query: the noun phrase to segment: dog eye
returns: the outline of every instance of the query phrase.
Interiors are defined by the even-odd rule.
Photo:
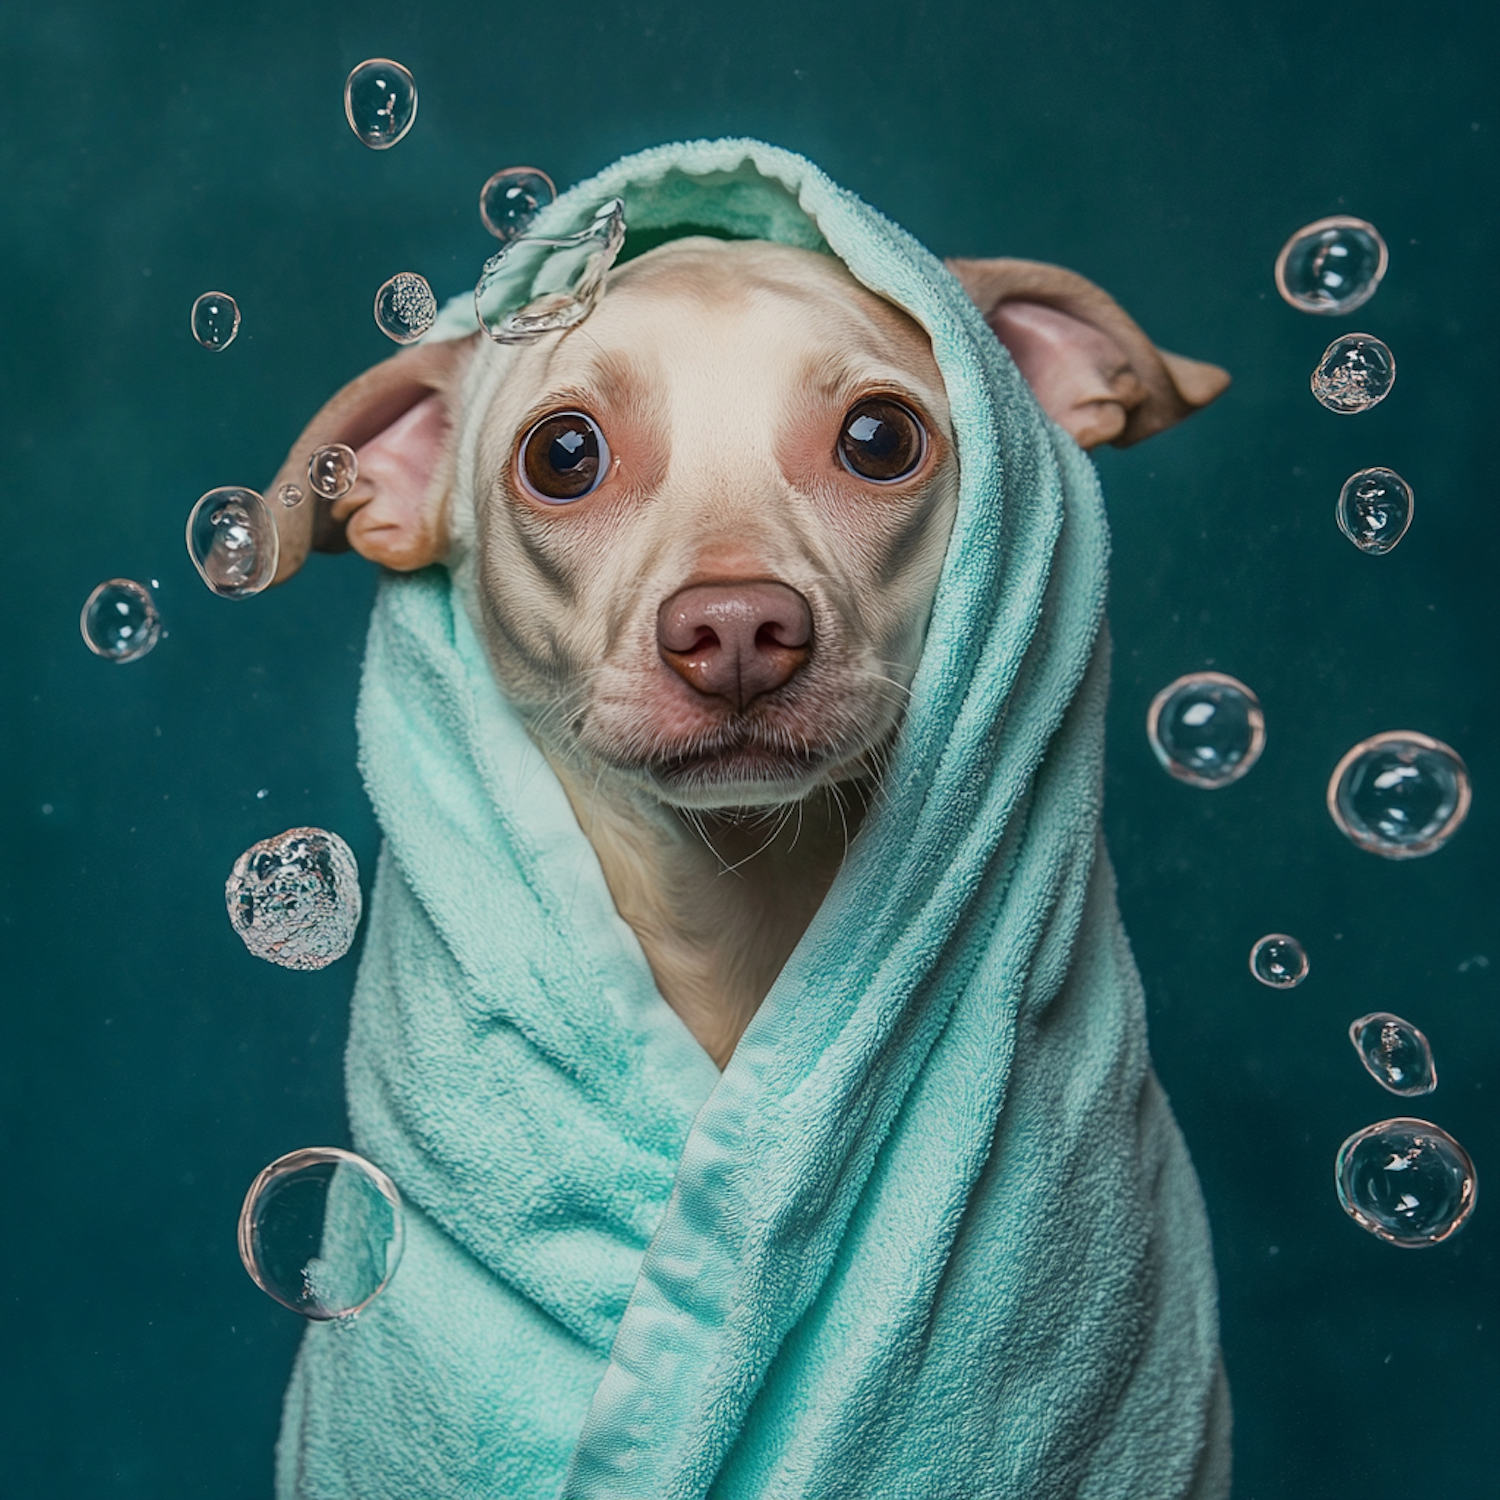
[[[874,396],[857,402],[845,417],[837,446],[839,457],[846,468],[858,476],[878,482],[889,482],[906,477],[920,465],[926,449],[926,432],[917,417],[904,405],[891,398]]]
[[[528,490],[548,503],[568,502],[582,498],[598,487],[609,468],[609,449],[601,429],[591,418],[580,412],[567,412],[550,415],[536,424],[522,442],[519,471]]]

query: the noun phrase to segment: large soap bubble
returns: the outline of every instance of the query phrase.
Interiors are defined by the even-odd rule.
[[[254,1282],[276,1301],[312,1320],[324,1321],[355,1315],[385,1289],[399,1265],[404,1247],[402,1204],[391,1178],[357,1154],[337,1148],[305,1148],[279,1158],[259,1173],[245,1197],[237,1227],[241,1259]]]
[[[521,234],[507,243],[486,262],[474,293],[477,321],[492,340],[501,343],[528,343],[548,333],[570,329],[585,320],[602,295],[606,276],[623,244],[626,230],[622,199],[612,199],[601,206],[587,227],[574,234],[554,237]],[[524,305],[517,305],[517,288]]]
[[[1306,225],[1289,238],[1277,258],[1274,275],[1278,291],[1288,303],[1302,311],[1318,314],[1344,314],[1361,306],[1374,295],[1388,266],[1387,244],[1372,224],[1351,216],[1334,216]]]
[[[1356,332],[1335,340],[1324,352],[1310,379],[1312,393],[1323,407],[1340,414],[1356,414],[1367,410],[1384,399],[1392,389],[1396,375],[1394,356],[1386,343],[1371,335]]]
[[[1439,1127],[1418,1118],[1397,1118],[1378,1122],[1350,1136],[1339,1149],[1335,1162],[1336,1185],[1341,1206],[1361,1227],[1385,1241],[1404,1248],[1422,1248],[1442,1242],[1460,1229],[1473,1210],[1477,1195],[1477,1180],[1471,1159],[1459,1143]]]
[[[355,858],[343,839],[325,829],[295,828],[253,845],[237,859],[224,889],[230,921],[252,954],[283,967],[300,970],[322,969],[344,955],[352,944],[363,909]]]
[[[132,580],[116,578],[101,583],[89,594],[80,614],[80,629],[85,642],[96,655],[117,663],[135,661],[149,653],[158,642],[161,632],[160,618],[150,591],[143,585]]]
[[[279,554],[279,538],[271,512],[258,492],[240,487],[222,487],[203,494],[190,513],[186,529],[187,548],[197,570],[212,592],[226,598],[244,598],[263,591],[275,577]]]
[[[1390,1092],[1404,1096],[1416,1096],[1432,1092],[1437,1087],[1437,1075],[1430,1045],[1425,1035],[1411,1023],[1391,1013],[1379,1012],[1359,1017],[1349,1028],[1350,1039],[1368,1072]]]
[[[1308,976],[1310,966],[1307,955],[1301,943],[1295,938],[1285,934],[1273,933],[1262,937],[1252,947],[1249,957],[1250,972],[1261,983],[1274,989],[1288,989],[1296,987]]]
[[[435,295],[425,278],[415,272],[399,272],[384,283],[377,291],[374,303],[374,318],[381,331],[398,344],[411,344],[420,339],[435,323],[438,310]]]
[[[410,129],[416,117],[418,98],[413,76],[404,66],[389,59],[377,58],[362,62],[351,71],[346,82],[344,94],[346,117],[352,130],[365,145],[376,150],[388,149],[402,139]]]
[[[1442,742],[1415,731],[1392,731],[1374,735],[1351,748],[1337,764],[1328,784],[1326,803],[1335,824],[1357,847],[1386,858],[1401,859],[1424,856],[1441,848],[1465,821],[1472,797],[1467,767],[1455,751]]]
[[[489,232],[504,243],[526,233],[539,210],[556,200],[556,187],[547,173],[531,167],[514,167],[495,172],[481,188],[479,209],[482,221]]]
[[[194,337],[201,346],[213,352],[222,351],[233,342],[239,329],[241,317],[240,310],[234,298],[224,292],[210,291],[199,296],[193,304],[190,317],[190,325]]]
[[[1414,497],[1410,485],[1395,471],[1380,466],[1355,472],[1343,485],[1336,507],[1336,519],[1341,531],[1360,550],[1371,555],[1380,555],[1390,551],[1401,541],[1410,525],[1414,508]]]
[[[1265,743],[1264,717],[1257,697],[1245,684],[1223,673],[1200,672],[1182,676],[1162,689],[1151,702],[1147,717],[1148,740],[1159,762],[1173,777],[1198,787],[1212,789],[1227,785],[1245,775],[1259,759]]]

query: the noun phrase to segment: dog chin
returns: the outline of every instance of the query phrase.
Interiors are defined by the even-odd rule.
[[[761,808],[799,801],[825,780],[832,758],[828,753],[773,750],[755,746],[743,746],[730,750],[658,756],[642,768],[656,796],[674,806],[697,809]]]

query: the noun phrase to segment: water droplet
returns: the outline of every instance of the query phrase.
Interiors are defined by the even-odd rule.
[[[1249,957],[1250,972],[1260,983],[1275,989],[1290,989],[1299,985],[1308,975],[1309,963],[1306,952],[1298,940],[1286,934],[1273,933],[1262,937],[1252,947]]]
[[[1420,857],[1438,850],[1464,822],[1472,799],[1467,767],[1447,744],[1415,731],[1392,731],[1373,736],[1352,747],[1337,764],[1328,784],[1327,805],[1335,824],[1356,846],[1389,859]]]
[[[1335,1167],[1338,1196],[1343,1208],[1364,1229],[1382,1239],[1404,1248],[1420,1248],[1441,1242],[1459,1230],[1472,1212],[1477,1196],[1477,1180],[1471,1159],[1461,1145],[1442,1129],[1424,1120],[1402,1117],[1379,1122],[1351,1135],[1338,1150]]]
[[[336,834],[317,828],[299,827],[254,844],[237,859],[225,887],[226,904],[232,925],[252,954],[283,967],[300,970],[322,969],[343,956],[352,944],[362,911],[357,865],[348,845]]]
[[[1147,736],[1159,762],[1173,776],[1195,786],[1210,789],[1226,785],[1245,775],[1261,756],[1265,740],[1264,717],[1257,697],[1245,684],[1230,676],[1215,672],[1201,672],[1182,676],[1157,693],[1147,713]]]
[[[323,1321],[355,1315],[385,1289],[400,1264],[404,1246],[403,1212],[399,1193],[387,1175],[355,1153],[332,1147],[296,1150],[274,1161],[258,1175],[248,1191],[239,1216],[238,1240],[241,1259],[253,1280],[276,1301],[312,1320]]]
[[[1394,357],[1387,345],[1372,335],[1357,333],[1344,336],[1329,344],[1310,380],[1313,395],[1325,408],[1340,414],[1354,414],[1365,411],[1385,398],[1393,387],[1396,371]]]
[[[574,327],[588,316],[604,291],[605,278],[623,243],[626,229],[622,201],[614,198],[601,206],[588,226],[574,235],[555,237],[520,235],[509,242],[486,262],[475,290],[476,313],[481,326],[493,341],[506,344],[531,342],[545,334]]]
[[[279,539],[271,513],[258,492],[238,487],[224,487],[212,490],[200,498],[189,515],[186,531],[188,549],[196,568],[210,589],[221,597],[236,598],[252,596],[267,587],[275,575],[279,554]]]
[[[1349,1028],[1350,1038],[1364,1065],[1373,1077],[1392,1093],[1405,1096],[1415,1096],[1431,1092],[1437,1085],[1436,1069],[1428,1039],[1417,1027],[1392,1013],[1378,1012],[1358,1018]]]
[[[234,298],[223,292],[211,291],[199,296],[192,305],[190,324],[193,336],[206,349],[217,352],[226,348],[235,340],[240,324],[240,310]]]
[[[81,611],[80,626],[85,643],[98,656],[119,663],[138,660],[153,649],[161,635],[160,617],[151,594],[145,586],[129,579],[112,579],[98,585],[89,595]]]
[[[357,457],[351,448],[343,444],[329,444],[318,448],[309,456],[308,475],[310,486],[322,497],[332,500],[340,498],[349,492],[357,478],[358,470]]]
[[[289,482],[281,485],[277,492],[277,497],[282,506],[286,508],[293,508],[301,504],[305,497],[305,493],[300,486],[294,483]]]
[[[385,150],[402,140],[416,118],[418,95],[412,74],[403,66],[391,60],[378,58],[364,61],[353,69],[347,79],[344,94],[346,116],[352,130],[365,145],[376,150]]]
[[[538,212],[556,199],[555,184],[546,173],[531,167],[513,167],[496,172],[488,179],[481,190],[479,207],[481,218],[488,232],[504,243],[525,233]]]
[[[418,273],[400,272],[385,282],[377,292],[374,305],[375,321],[383,333],[399,344],[409,344],[417,341],[431,328],[437,317],[437,301],[427,281]]]
[[[1336,520],[1343,534],[1363,552],[1379,556],[1393,549],[1405,535],[1412,518],[1415,499],[1410,486],[1393,470],[1377,467],[1356,472],[1343,485],[1336,508]]]
[[[1374,295],[1388,266],[1388,252],[1385,242],[1375,227],[1366,221],[1348,216],[1334,216],[1308,224],[1291,236],[1278,255],[1274,273],[1278,291],[1287,302],[1301,311],[1318,314],[1343,314],[1360,307]]]

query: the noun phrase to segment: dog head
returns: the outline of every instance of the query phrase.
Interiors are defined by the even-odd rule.
[[[342,500],[282,514],[282,579],[297,569],[310,547],[355,550],[398,571],[449,563],[486,642],[499,685],[553,759],[681,808],[746,807],[796,801],[817,786],[869,775],[893,737],[919,653],[958,497],[958,466],[944,386],[927,335],[907,314],[860,285],[835,258],[777,244],[686,238],[663,245],[612,272],[607,297],[577,329],[502,351],[477,336],[408,350],[359,377],[313,418],[273,485],[300,476],[314,447],[338,440],[358,450],[359,480]],[[1050,414],[1083,445],[1133,442],[1178,420],[1228,384],[1224,372],[1161,352],[1100,289],[1069,272],[1024,261],[950,262]]]

